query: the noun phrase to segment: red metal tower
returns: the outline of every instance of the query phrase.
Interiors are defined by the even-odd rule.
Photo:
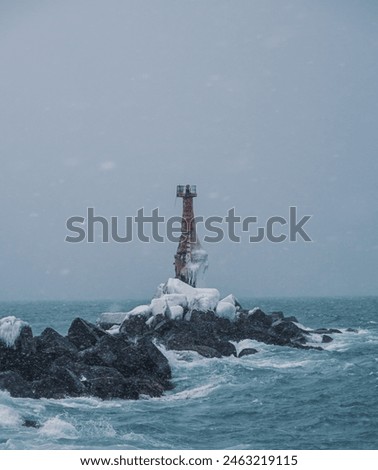
[[[175,277],[194,287],[196,286],[197,274],[200,268],[206,269],[207,263],[207,253],[201,247],[196,235],[196,226],[194,217],[193,202],[193,198],[197,196],[196,186],[192,185],[177,185],[177,197],[183,198],[183,208],[181,228],[181,234],[177,251],[175,257]]]

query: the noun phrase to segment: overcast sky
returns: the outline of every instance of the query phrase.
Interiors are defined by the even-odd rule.
[[[314,242],[250,243],[245,235],[240,243],[203,244],[209,254],[210,268],[202,284],[238,296],[377,295],[378,269],[378,2],[351,0],[104,0],[24,1],[0,0],[0,269],[0,300],[43,299],[119,299],[152,297],[157,285],[173,275],[174,243],[94,243],[66,244],[66,218],[86,215],[87,206],[106,218],[132,216],[143,206],[148,214],[156,206],[164,217],[181,213],[181,200],[175,201],[176,184],[197,184],[196,215],[225,215],[230,207],[242,216],[257,216],[262,225],[272,215],[287,217],[291,206],[297,206],[299,215],[313,215],[305,227]]]

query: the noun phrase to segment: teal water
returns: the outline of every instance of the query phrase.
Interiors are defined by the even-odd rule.
[[[91,398],[56,400],[14,399],[5,392],[0,391],[0,449],[378,449],[378,297],[361,298],[243,299],[242,304],[246,307],[258,306],[267,312],[281,309],[287,315],[295,315],[302,324],[308,327],[336,327],[344,332],[340,335],[333,334],[334,342],[326,345],[324,351],[305,351],[251,342],[260,353],[242,358],[205,359],[193,352],[163,351],[169,359],[173,372],[174,389],[158,399],[144,399],[137,401],[103,401]],[[102,311],[125,311],[142,302],[125,301],[114,304],[110,302],[64,302],[0,303],[0,316],[14,315],[30,323],[36,336],[49,325],[65,335],[73,318],[79,316],[93,322]],[[23,418],[37,419],[43,425],[38,429],[22,427]],[[349,327],[358,329],[358,333],[346,332]]]

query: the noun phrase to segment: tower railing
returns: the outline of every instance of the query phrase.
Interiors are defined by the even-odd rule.
[[[177,191],[176,196],[179,197],[195,197],[197,196],[196,185],[178,185],[177,187]]]

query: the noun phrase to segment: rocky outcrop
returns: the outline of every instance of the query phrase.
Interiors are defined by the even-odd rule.
[[[138,399],[140,395],[161,396],[164,391],[171,388],[171,370],[166,358],[152,342],[151,337],[145,337],[135,342],[129,341],[126,335],[112,336],[100,328],[80,318],[75,318],[70,327],[66,338],[51,328],[45,329],[40,336],[34,337],[28,325],[23,326],[13,344],[5,344],[0,338],[0,389],[8,390],[13,397],[42,398],[57,398],[87,396],[94,396],[104,399],[120,398],[127,399]]]
[[[95,396],[104,399],[120,398],[125,399],[137,399],[142,395],[158,397],[171,388],[171,371],[168,361],[155,344],[162,345],[168,350],[193,351],[207,358],[218,358],[232,356],[240,358],[258,353],[258,349],[248,346],[241,350],[238,343],[246,339],[268,344],[303,349],[323,349],[319,344],[326,345],[333,341],[331,334],[340,334],[341,330],[320,328],[315,330],[307,330],[299,324],[295,316],[286,317],[280,310],[268,314],[258,308],[245,310],[232,294],[219,301],[219,292],[215,289],[195,289],[175,279],[162,286],[158,295],[149,305],[142,305],[129,312],[103,313],[97,326],[80,318],[73,319],[65,337],[51,328],[47,328],[35,338],[29,325],[13,317],[0,318],[0,389],[6,389],[14,397],[53,398]]]

